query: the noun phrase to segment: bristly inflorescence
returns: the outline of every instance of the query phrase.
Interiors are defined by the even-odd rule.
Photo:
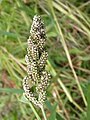
[[[41,17],[37,15],[35,15],[33,19],[33,22],[31,27],[30,34],[28,41],[27,56],[26,54],[25,58],[27,65],[27,75],[28,76],[24,77],[23,82],[23,86],[25,93],[25,95],[31,102],[40,107],[42,106],[44,101],[45,101],[46,97],[46,90],[49,84],[50,75],[45,69],[47,59],[48,55],[48,54],[45,49],[45,44],[46,38],[44,24],[41,20]]]

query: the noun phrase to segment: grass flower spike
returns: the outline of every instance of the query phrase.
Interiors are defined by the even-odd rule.
[[[23,88],[25,92],[25,95],[31,102],[40,107],[43,106],[43,102],[45,101],[46,97],[46,90],[49,84],[50,75],[45,69],[47,59],[48,55],[48,54],[45,49],[45,44],[46,38],[44,26],[43,22],[41,21],[41,17],[37,15],[35,15],[33,19],[33,22],[31,27],[30,34],[28,41],[27,56],[26,54],[25,58],[27,65],[27,75],[28,76],[24,77],[23,82]]]

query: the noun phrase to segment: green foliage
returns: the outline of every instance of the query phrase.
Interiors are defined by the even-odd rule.
[[[24,104],[26,101],[21,99],[24,103],[20,101],[21,96],[23,92],[22,85],[22,81],[24,77],[27,73],[26,72],[26,64],[24,59],[26,54],[27,43],[27,39],[30,34],[29,32],[33,17],[36,14],[41,15],[42,19],[45,24],[47,37],[46,48],[48,52],[48,59],[46,69],[50,72],[52,76],[50,85],[47,91],[47,95],[48,103],[44,104],[45,111],[47,119],[68,120],[82,120],[86,119],[89,120],[90,116],[90,86],[89,82],[90,78],[90,19],[90,1],[88,0],[44,0],[30,0],[30,2],[26,3],[29,0],[1,0],[0,3],[0,120],[31,120],[40,119],[44,119],[40,109],[36,107],[32,106],[32,104]]]
[[[89,120],[90,118],[90,81],[87,86],[87,100],[88,104],[87,111],[87,120]]]
[[[46,101],[46,105],[47,107],[50,111],[50,113],[51,113],[49,118],[47,119],[50,120],[55,120],[55,119],[59,120],[63,120],[64,119],[60,116],[62,115],[60,115],[56,112],[56,108],[58,104],[56,103],[52,106],[49,101]]]

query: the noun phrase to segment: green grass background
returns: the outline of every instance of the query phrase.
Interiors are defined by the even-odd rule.
[[[43,116],[40,109],[34,106],[30,102],[30,104],[25,101],[25,98],[22,98],[23,90],[22,85],[22,81],[24,77],[27,73],[26,72],[26,65],[24,57],[27,52],[26,50],[27,46],[27,40],[29,35],[30,27],[32,23],[33,16],[36,14],[41,15],[43,21],[44,21],[46,29],[47,39],[46,45],[47,49],[49,55],[46,69],[50,72],[52,76],[50,85],[47,91],[47,100],[44,105],[44,109],[48,120],[90,120],[90,1],[88,0],[0,0],[0,120],[37,120],[36,114],[43,120]]]

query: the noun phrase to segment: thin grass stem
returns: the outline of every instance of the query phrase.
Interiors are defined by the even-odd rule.
[[[45,112],[43,106],[41,106],[41,110],[44,118],[44,120],[47,120]]]

